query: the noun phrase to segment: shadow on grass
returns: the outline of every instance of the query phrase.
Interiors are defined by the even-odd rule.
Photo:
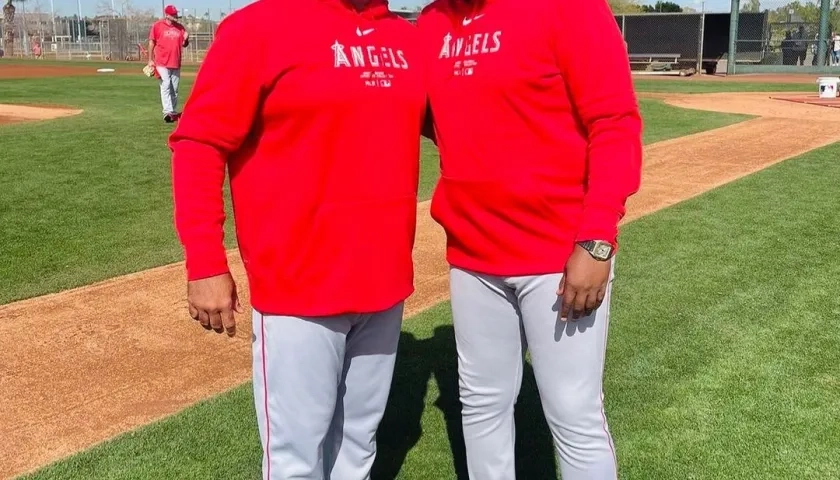
[[[378,452],[372,475],[373,480],[391,480],[397,477],[409,452],[418,442],[422,434],[421,421],[429,379],[434,376],[440,392],[434,404],[443,412],[454,469],[458,480],[468,480],[464,442],[460,414],[461,408],[458,392],[457,358],[453,326],[438,326],[431,339],[419,340],[412,334],[402,333],[393,383],[388,405],[377,435]],[[526,363],[520,396],[515,411],[517,431],[516,442],[516,477],[530,480],[557,479],[556,466],[552,440],[544,418],[531,366]]]

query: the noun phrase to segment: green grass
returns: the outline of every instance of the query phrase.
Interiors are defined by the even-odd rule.
[[[169,154],[165,141],[172,128],[161,122],[156,82],[140,76],[72,77],[53,79],[0,80],[0,103],[61,104],[85,109],[82,115],[62,120],[11,125],[0,128],[0,142],[4,149],[4,171],[0,179],[0,213],[0,304],[82,285],[182,259],[172,223]],[[717,127],[746,118],[738,116],[676,109],[655,100],[642,100],[641,104],[647,124],[645,140],[651,142]],[[438,159],[433,147],[425,141],[422,157],[419,198],[428,200],[438,177]],[[192,80],[185,77],[183,91],[187,93]],[[228,228],[228,246],[234,247],[232,231]]]
[[[840,175],[837,144],[809,154],[629,225],[624,231],[606,378],[608,409],[619,450],[623,479],[836,478],[840,475],[840,425],[833,420],[840,409],[840,367],[837,360],[840,305],[835,294],[840,268],[835,212],[840,206],[833,179]],[[62,120],[0,127],[0,140],[5,149],[4,175],[0,178],[0,270],[0,304],[178,260],[181,254],[172,228],[168,153],[164,141],[171,128],[159,122],[156,86],[139,75],[0,81],[0,103],[58,103],[85,108],[84,115]],[[170,418],[86,451],[28,477],[35,479],[258,478],[260,456],[249,386],[243,386]],[[446,303],[406,323],[389,410],[381,428],[376,478],[463,478],[463,449],[460,441],[454,342]],[[553,478],[555,466],[531,375],[527,374],[518,410],[520,479]],[[747,117],[676,109],[655,100],[642,100],[647,143],[732,124]],[[637,81],[640,90],[684,92],[805,89],[810,86],[760,86],[744,83],[656,81]],[[427,199],[437,178],[437,158],[433,149],[424,143],[420,189],[420,199]]]
[[[15,59],[7,58],[0,60],[0,65],[64,67],[96,69],[103,68],[111,68],[115,69],[116,73],[133,72],[139,75],[141,70],[146,62],[134,61],[119,61],[89,60],[78,58],[71,60],[63,60],[43,59],[39,60],[15,58]],[[182,66],[182,71],[187,72],[194,72],[198,70],[199,64],[187,63]],[[184,60],[186,63],[189,59],[189,53],[184,53]],[[132,50],[136,54],[136,47]]]
[[[617,293],[606,387],[610,397],[609,408],[626,478],[840,478],[840,423],[835,420],[840,407],[840,334],[840,303],[835,290],[840,270],[836,212],[840,199],[835,193],[840,143],[785,163],[629,226],[624,233],[624,255],[619,264],[621,279]]]
[[[644,92],[701,93],[720,92],[752,92],[815,91],[815,84],[743,82],[727,82],[719,80],[707,80],[692,78],[666,78],[653,79],[636,76],[634,80],[637,90]],[[92,69],[105,68],[114,68],[118,73],[131,72],[139,72],[143,64],[139,62],[109,61],[89,60],[76,59],[71,61],[63,60],[49,60],[13,59],[7,58],[2,60],[1,65],[15,65],[30,66],[34,65],[88,68]],[[199,64],[185,64],[182,70],[186,72],[195,72],[199,69]]]
[[[647,144],[666,140],[730,125],[752,117],[741,115],[683,109],[672,107],[661,101],[655,100],[641,99],[640,103],[644,119],[644,142]]]
[[[836,214],[840,207],[835,178],[840,177],[839,144],[812,152],[630,224],[623,231],[623,253],[619,259],[605,385],[608,412],[617,445],[622,479],[741,479],[840,478],[840,361],[840,301],[836,289],[840,269]],[[259,478],[260,451],[248,385],[190,408],[185,412],[82,453],[27,478],[34,480],[60,479]],[[458,415],[456,357],[447,304],[441,305],[405,323],[391,400],[379,434],[380,446],[375,479],[466,479]],[[550,440],[543,422],[533,378],[528,369],[517,410],[519,478],[534,480],[556,478]]]
[[[32,80],[7,80],[0,82],[0,102],[64,104],[84,108],[82,115],[61,120],[10,125],[0,128],[0,143],[4,148],[4,173],[0,179],[0,204],[10,207],[0,211],[0,277],[4,280],[0,295],[0,303],[80,285],[121,274],[171,262],[180,255],[172,224],[169,165],[165,140],[171,129],[161,121],[156,84],[147,78],[139,77],[78,77]]]

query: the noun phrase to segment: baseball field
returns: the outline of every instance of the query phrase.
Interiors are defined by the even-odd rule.
[[[646,142],[642,191],[632,199],[622,232],[605,379],[606,405],[623,479],[840,479],[840,261],[840,109],[775,99],[809,96],[817,90],[812,76],[756,77],[638,80]],[[139,66],[115,65],[116,73],[96,75],[96,64],[20,63],[0,61],[0,226],[0,478],[57,479],[258,479],[261,455],[250,389],[250,316],[239,316],[241,327],[233,340],[204,331],[187,317],[181,252],[173,228],[167,136],[173,128],[160,120],[157,84],[139,74]],[[423,144],[416,250],[417,292],[408,303],[392,393],[380,433],[374,479],[466,479],[461,437],[454,338],[450,320],[443,234],[428,216],[428,201],[437,177],[437,157],[432,144]],[[532,375],[527,370],[517,409],[517,462],[521,480],[558,478]],[[241,286],[246,284],[229,227],[230,263]],[[182,82],[182,97],[187,97],[192,77]]]

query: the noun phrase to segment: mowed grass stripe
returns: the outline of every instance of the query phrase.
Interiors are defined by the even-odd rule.
[[[63,104],[84,109],[83,115],[54,121],[26,123],[0,127],[0,141],[4,148],[4,172],[0,180],[0,246],[0,304],[83,285],[124,274],[178,261],[183,257],[172,223],[170,159],[165,140],[173,127],[162,123],[156,81],[139,76],[72,77],[55,79],[0,80],[0,103]],[[646,123],[645,141],[652,142],[731,124],[747,117],[677,109],[654,100],[641,101]],[[428,141],[423,143],[419,199],[429,199],[440,169],[435,149]],[[231,221],[227,229],[228,247],[235,247]],[[185,77],[183,98],[191,85],[191,79]]]
[[[607,409],[618,448],[622,479],[741,479],[840,478],[840,423],[834,421],[840,408],[840,334],[840,300],[835,291],[840,273],[837,212],[840,207],[835,180],[840,174],[840,143],[786,162],[625,226],[614,300],[606,374]],[[26,478],[33,480],[62,479],[259,478],[260,450],[249,387],[245,386],[192,407],[183,413],[98,446]],[[376,479],[465,478],[458,412],[456,354],[447,303],[405,322],[395,380],[386,417],[380,429]],[[517,454],[521,479],[556,479],[551,443],[543,422],[532,374],[528,370],[518,405]]]

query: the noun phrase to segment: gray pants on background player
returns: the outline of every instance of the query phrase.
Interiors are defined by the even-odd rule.
[[[376,453],[376,431],[384,413],[390,389],[400,334],[403,307],[402,303],[389,310],[374,314],[357,314],[320,318],[307,318],[263,315],[255,310],[253,316],[253,378],[255,403],[263,452],[263,478],[267,480],[303,479],[312,480],[369,480]]]
[[[157,66],[156,69],[160,77],[159,81],[160,85],[160,92],[163,111],[163,115],[171,115],[177,113],[178,96],[178,92],[180,80],[180,69],[173,69],[160,66]]]
[[[458,354],[459,386],[462,405],[462,419],[470,478],[476,480],[511,480],[515,478],[514,461],[514,407],[521,385],[525,351],[529,350],[546,420],[551,431],[564,480],[614,480],[617,475],[616,457],[603,408],[602,380],[609,316],[611,280],[602,307],[588,317],[566,322],[559,320],[560,300],[557,293],[561,274],[518,277],[500,277],[480,274],[452,268],[450,272],[453,318]]]

